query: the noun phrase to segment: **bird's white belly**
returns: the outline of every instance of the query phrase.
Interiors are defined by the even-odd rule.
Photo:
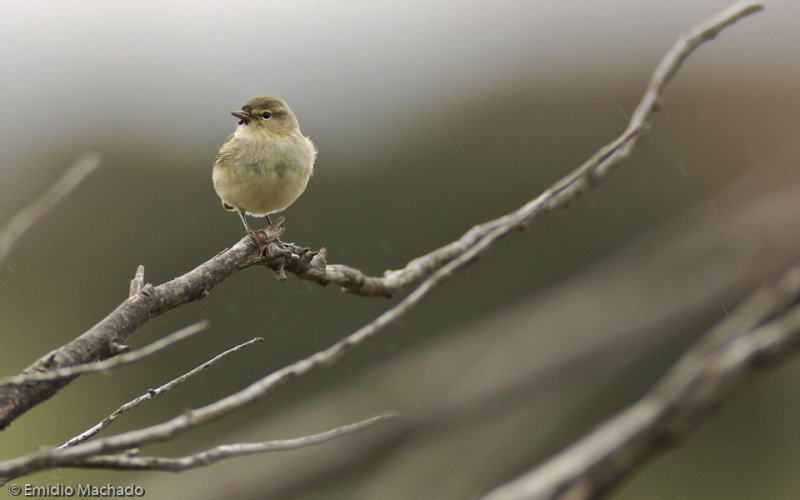
[[[215,168],[213,174],[213,180],[215,188],[225,203],[254,216],[263,216],[270,213],[283,210],[292,204],[304,191],[310,178],[311,170],[296,166],[285,166],[281,169],[273,168],[267,169],[263,163],[249,168],[227,169],[223,176],[221,169]]]

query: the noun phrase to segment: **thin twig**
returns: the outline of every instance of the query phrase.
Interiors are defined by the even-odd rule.
[[[140,396],[122,405],[108,416],[89,429],[63,443],[59,448],[66,448],[71,447],[88,440],[96,435],[125,413],[146,402],[171,390],[186,381],[193,376],[214,365],[226,357],[232,354],[263,341],[264,339],[259,336],[223,352],[211,359],[178,377],[154,389],[149,390]]]
[[[22,385],[36,382],[53,381],[74,377],[81,374],[101,372],[136,362],[191,336],[203,330],[208,327],[208,320],[202,320],[170,334],[144,347],[137,350],[120,354],[115,357],[100,361],[50,370],[45,372],[27,373],[11,377],[0,379],[0,385]]]
[[[221,445],[191,455],[175,458],[148,456],[138,456],[129,454],[92,456],[82,461],[62,465],[73,467],[130,470],[155,470],[176,472],[208,465],[228,458],[268,452],[292,450],[323,443],[343,436],[361,431],[400,416],[395,412],[386,412],[356,423],[346,425],[316,434],[289,439],[250,443],[239,443],[227,445]]]
[[[92,172],[100,165],[100,157],[98,153],[87,152],[72,164],[59,180],[54,183],[47,191],[35,199],[14,215],[0,231],[0,263],[5,260],[13,247],[27,230],[31,228],[36,222],[70,193]]]

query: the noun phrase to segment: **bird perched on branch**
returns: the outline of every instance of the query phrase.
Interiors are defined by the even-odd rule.
[[[296,117],[284,100],[271,95],[259,95],[246,101],[241,110],[230,113],[240,120],[237,129],[227,139],[221,147],[213,165],[212,176],[214,187],[225,209],[238,212],[247,232],[251,232],[245,215],[267,218],[268,224],[272,224],[269,214],[286,209],[303,193],[312,174],[317,151],[310,139],[302,134]]]

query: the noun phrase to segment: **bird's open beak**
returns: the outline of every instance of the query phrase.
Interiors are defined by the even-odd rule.
[[[235,112],[230,113],[241,121],[239,122],[241,123],[249,123],[252,119],[250,115],[242,111],[237,111]]]

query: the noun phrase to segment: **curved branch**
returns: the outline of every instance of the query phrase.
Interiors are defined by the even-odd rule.
[[[175,458],[136,455],[138,446],[157,441],[162,441],[176,434],[201,424],[206,420],[191,417],[193,411],[164,423],[88,442],[81,443],[69,448],[49,448],[17,458],[0,462],[0,487],[13,477],[56,467],[72,467],[129,470],[154,470],[177,471],[204,466],[224,459],[251,454],[294,449],[314,445],[369,428],[400,416],[395,412],[385,412],[361,421],[335,428],[316,434],[290,439],[252,443],[241,443],[217,446],[191,455]],[[115,451],[123,451],[119,454],[106,454]]]
[[[223,460],[235,457],[277,451],[293,450],[319,444],[335,439],[339,437],[361,431],[383,422],[400,416],[395,413],[388,412],[374,416],[362,421],[338,427],[319,433],[296,438],[250,443],[239,443],[227,445],[221,445],[193,454],[176,458],[130,455],[126,454],[116,455],[103,455],[93,456],[81,461],[66,464],[61,466],[71,466],[83,468],[96,468],[122,470],[155,470],[176,472],[208,465]]]

